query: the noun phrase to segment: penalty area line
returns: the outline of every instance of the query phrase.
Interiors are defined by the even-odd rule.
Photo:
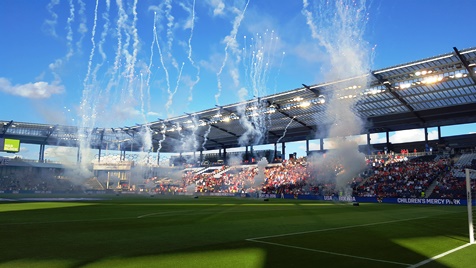
[[[413,218],[396,220],[380,222],[377,222],[365,224],[354,225],[339,227],[330,228],[313,230],[307,231],[290,233],[267,236],[245,239],[248,240],[258,240],[272,238],[280,237],[297,235],[313,233],[330,231],[346,229],[354,228],[371,226],[385,224],[401,222],[407,221],[416,220],[427,218],[428,217],[416,217],[418,218]]]
[[[346,254],[334,252],[320,250],[314,249],[295,246],[289,245],[270,242],[263,241],[251,239],[246,239],[246,241],[247,241],[266,244],[296,249],[309,251],[314,252],[339,256],[344,257],[359,259],[377,262],[379,262],[398,265],[405,266],[409,266],[410,264],[391,261],[377,259],[365,257]]]
[[[467,247],[468,246],[473,245],[472,243],[468,243],[466,244],[453,249],[440,254],[425,260],[416,264],[410,266],[407,268],[414,268],[419,267],[426,264],[431,262],[437,259],[441,258],[457,251]]]
[[[333,255],[352,258],[384,263],[393,264],[404,266],[409,266],[412,264],[391,261],[371,258],[340,253],[320,250],[301,247],[289,245],[270,242],[262,241],[262,239],[274,238],[288,236],[299,235],[313,233],[331,231],[346,229],[362,227],[393,223],[415,220],[423,219],[428,217],[415,217],[417,218],[412,218],[396,220],[370,223],[366,224],[353,225],[340,227],[321,229],[308,231],[283,234],[267,236],[245,239],[247,241],[272,245],[303,250]]]

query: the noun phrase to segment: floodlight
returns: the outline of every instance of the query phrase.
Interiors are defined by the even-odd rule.
[[[307,107],[311,105],[312,104],[308,101],[306,101],[301,103],[300,102],[300,107]]]
[[[400,88],[403,89],[410,88],[411,86],[411,84],[409,83],[402,83],[401,85],[400,83]]]

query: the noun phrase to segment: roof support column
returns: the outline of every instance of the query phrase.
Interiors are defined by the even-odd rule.
[[[227,161],[227,155],[226,148],[223,148],[223,156],[224,164],[227,165],[228,164]]]
[[[246,146],[245,149],[245,159],[246,163],[249,163],[249,159],[248,146]]]
[[[254,158],[254,149],[252,144],[250,147],[250,155],[251,153],[250,157],[251,156],[249,160],[251,160],[248,162],[252,163],[255,162],[252,160],[256,160]]]
[[[324,142],[323,138],[320,138],[320,150],[321,152],[324,151]]]
[[[77,154],[77,163],[80,163],[81,161],[80,153],[81,149],[80,145],[79,147],[78,145]]]
[[[309,140],[310,139],[306,138],[306,156],[310,155],[309,154]]]
[[[370,155],[371,155],[371,140],[370,133],[367,133],[367,154]]]
[[[389,133],[390,132],[386,131],[386,145],[389,150],[390,150],[390,144],[389,137]],[[391,150],[393,151],[393,147]]]
[[[428,128],[426,127],[424,128],[425,138],[425,142],[427,145],[428,141]]]
[[[40,144],[39,157],[39,162],[43,163],[44,161],[45,148],[45,144]]]
[[[101,161],[101,151],[102,153],[101,144],[98,149],[98,163],[102,162]]]
[[[277,144],[275,141],[274,146],[274,159],[275,161],[273,162],[277,162],[278,159],[277,154]]]
[[[426,127],[424,128],[425,134],[425,150],[424,148],[425,154],[428,154],[430,150],[428,149],[430,148],[428,142],[428,128]]]

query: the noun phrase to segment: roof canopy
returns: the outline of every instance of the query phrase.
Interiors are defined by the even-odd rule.
[[[104,148],[111,145],[128,150],[138,151],[142,146],[144,133],[149,129],[155,152],[159,147],[161,152],[173,152],[206,150],[238,147],[246,145],[271,144],[278,142],[286,142],[329,137],[325,130],[334,122],[326,112],[329,94],[336,94],[335,101],[356,98],[355,113],[364,123],[360,133],[353,134],[373,133],[476,122],[476,48],[461,50],[455,49],[450,53],[379,70],[358,77],[314,85],[304,85],[300,88],[239,103],[213,108],[195,113],[157,121],[144,125],[110,129],[100,128],[78,130],[76,126],[65,126],[4,121],[0,121],[0,137],[8,137],[20,139],[24,143],[69,146],[78,146],[80,138],[87,136],[90,146],[94,148]],[[349,95],[349,85],[359,91],[358,95]],[[250,136],[245,135],[249,129],[253,130]]]

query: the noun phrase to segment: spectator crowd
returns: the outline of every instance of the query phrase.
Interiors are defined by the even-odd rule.
[[[232,194],[243,193],[258,194],[313,195],[336,196],[345,194],[360,197],[383,198],[387,197],[434,198],[463,198],[466,194],[464,178],[455,176],[455,170],[465,167],[456,166],[451,158],[437,155],[429,155],[410,159],[397,155],[380,156],[366,159],[366,167],[359,173],[348,178],[344,185],[336,183],[336,178],[347,170],[337,161],[328,161],[325,166],[309,162],[305,157],[286,160],[281,163],[231,166],[222,165],[218,167],[197,169],[188,168],[184,170],[180,179],[170,180],[164,180],[156,177],[147,179],[151,191],[163,194],[190,193],[221,193]],[[12,174],[0,178],[0,190],[7,191],[53,191],[57,190],[68,191],[79,188],[68,180],[30,174]]]

